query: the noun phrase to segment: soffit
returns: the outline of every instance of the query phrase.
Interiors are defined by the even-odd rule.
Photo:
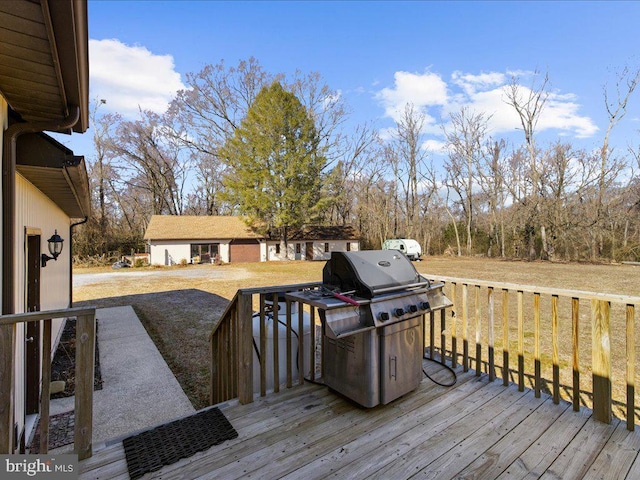
[[[26,122],[56,122],[68,116],[68,105],[78,105],[81,113],[79,122],[73,127],[73,131],[84,132],[88,126],[88,37],[86,0],[13,0],[0,2],[0,92],[10,106]]]

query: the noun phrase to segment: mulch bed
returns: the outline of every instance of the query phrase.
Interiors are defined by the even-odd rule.
[[[51,377],[52,381],[65,381],[65,391],[50,396],[52,399],[73,396],[75,393],[75,355],[76,321],[74,318],[67,320],[57,349],[51,367]],[[98,337],[98,331],[99,325],[96,320],[96,339],[94,379],[94,390],[101,390],[103,385],[100,367]]]

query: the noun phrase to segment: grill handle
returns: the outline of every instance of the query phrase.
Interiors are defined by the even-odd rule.
[[[428,281],[426,282],[422,282],[405,285],[375,289],[374,291],[376,295],[379,294],[386,293],[395,292],[402,289],[417,288],[428,286],[430,285]]]

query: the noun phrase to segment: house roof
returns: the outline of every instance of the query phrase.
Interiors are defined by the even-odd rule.
[[[152,215],[144,236],[144,240],[202,240],[225,239],[258,239],[264,237],[253,231],[245,224],[241,217],[233,216],[192,216]]]
[[[89,86],[87,1],[83,0],[17,0],[0,2],[0,37],[2,44],[0,51],[0,92],[11,108],[26,122],[53,122],[60,121],[69,115],[69,106],[80,107],[80,118],[72,128],[76,132],[84,132],[88,127],[88,96]]]
[[[75,156],[72,151],[46,134],[38,133],[19,136],[16,163],[16,170],[57,205],[71,218],[82,218],[90,214],[90,205],[89,182],[85,162],[83,156]]]
[[[354,227],[346,225],[348,226],[306,226],[300,229],[295,230],[289,234],[289,239],[294,241],[299,240],[359,240],[360,236]]]

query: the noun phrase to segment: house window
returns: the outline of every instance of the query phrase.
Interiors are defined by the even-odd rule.
[[[295,253],[297,254],[301,254],[301,245],[300,243],[296,243]]]
[[[329,244],[327,241],[324,245],[324,252],[327,253],[330,251],[329,248]]]
[[[191,258],[193,263],[211,263],[212,259],[213,261],[219,253],[219,243],[207,243],[205,244],[191,244]]]
[[[279,243],[275,245],[275,251],[276,255],[279,255],[280,253],[280,245]]]
[[[351,242],[347,242],[346,245],[346,251],[351,251]]]

